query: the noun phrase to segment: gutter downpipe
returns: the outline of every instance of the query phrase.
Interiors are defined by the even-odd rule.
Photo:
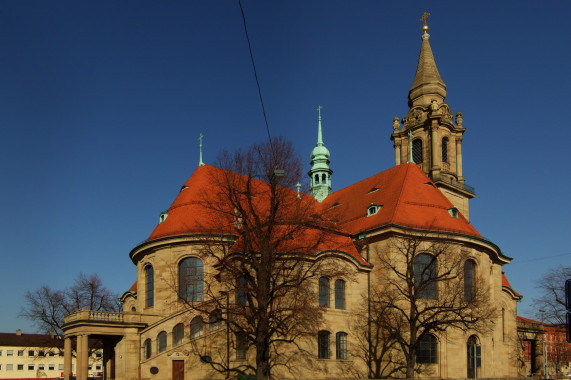
[[[367,289],[368,327],[368,332],[367,336],[368,346],[367,360],[368,372],[368,378],[372,378],[372,359],[371,357],[372,353],[372,349],[371,332],[372,328],[371,313],[371,271],[367,271]],[[366,233],[359,234],[359,239],[365,243],[366,247],[366,259],[370,266],[370,252],[369,245],[366,240]]]

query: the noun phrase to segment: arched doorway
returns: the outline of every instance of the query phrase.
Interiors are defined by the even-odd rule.
[[[467,351],[467,378],[476,378],[480,375],[477,369],[481,368],[481,346],[478,337],[475,335],[473,335],[468,338],[466,347]]]

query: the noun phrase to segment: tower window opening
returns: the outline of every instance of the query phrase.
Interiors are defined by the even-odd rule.
[[[322,174],[322,183],[325,183],[326,181],[326,174]]]
[[[317,184],[319,183],[319,175],[317,174],[316,173],[314,183]]]
[[[413,153],[413,159],[414,163],[422,163],[423,161],[423,147],[422,140],[420,139],[416,139],[414,140],[413,141],[412,147]]]
[[[448,141],[449,141],[447,137],[444,137],[442,140],[442,146],[441,144],[442,152],[442,162],[448,163]]]

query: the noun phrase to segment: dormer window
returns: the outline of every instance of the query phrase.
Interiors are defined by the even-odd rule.
[[[336,203],[331,206],[330,207],[329,209],[332,209],[341,205],[340,203]]]
[[[377,214],[379,210],[381,207],[380,205],[376,205],[372,204],[368,207],[367,212],[367,216],[371,216]]]
[[[374,187],[368,192],[368,194],[371,193],[375,192],[379,190],[380,190],[380,188]]]
[[[458,219],[458,209],[455,207],[453,207],[449,209],[448,210],[449,213],[453,218]]]
[[[160,212],[159,219],[159,224],[165,221],[168,216],[168,213],[166,212],[162,212],[161,214]]]

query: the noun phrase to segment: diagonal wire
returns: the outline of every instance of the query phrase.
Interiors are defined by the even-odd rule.
[[[252,48],[250,40],[247,29],[245,14],[242,5],[241,0],[238,0],[242,17],[244,28],[245,33],[248,44],[249,50],[254,73],[259,95],[259,97],[262,109],[269,141],[273,156],[273,146],[270,131],[263,99],[260,85],[253,55]]]

